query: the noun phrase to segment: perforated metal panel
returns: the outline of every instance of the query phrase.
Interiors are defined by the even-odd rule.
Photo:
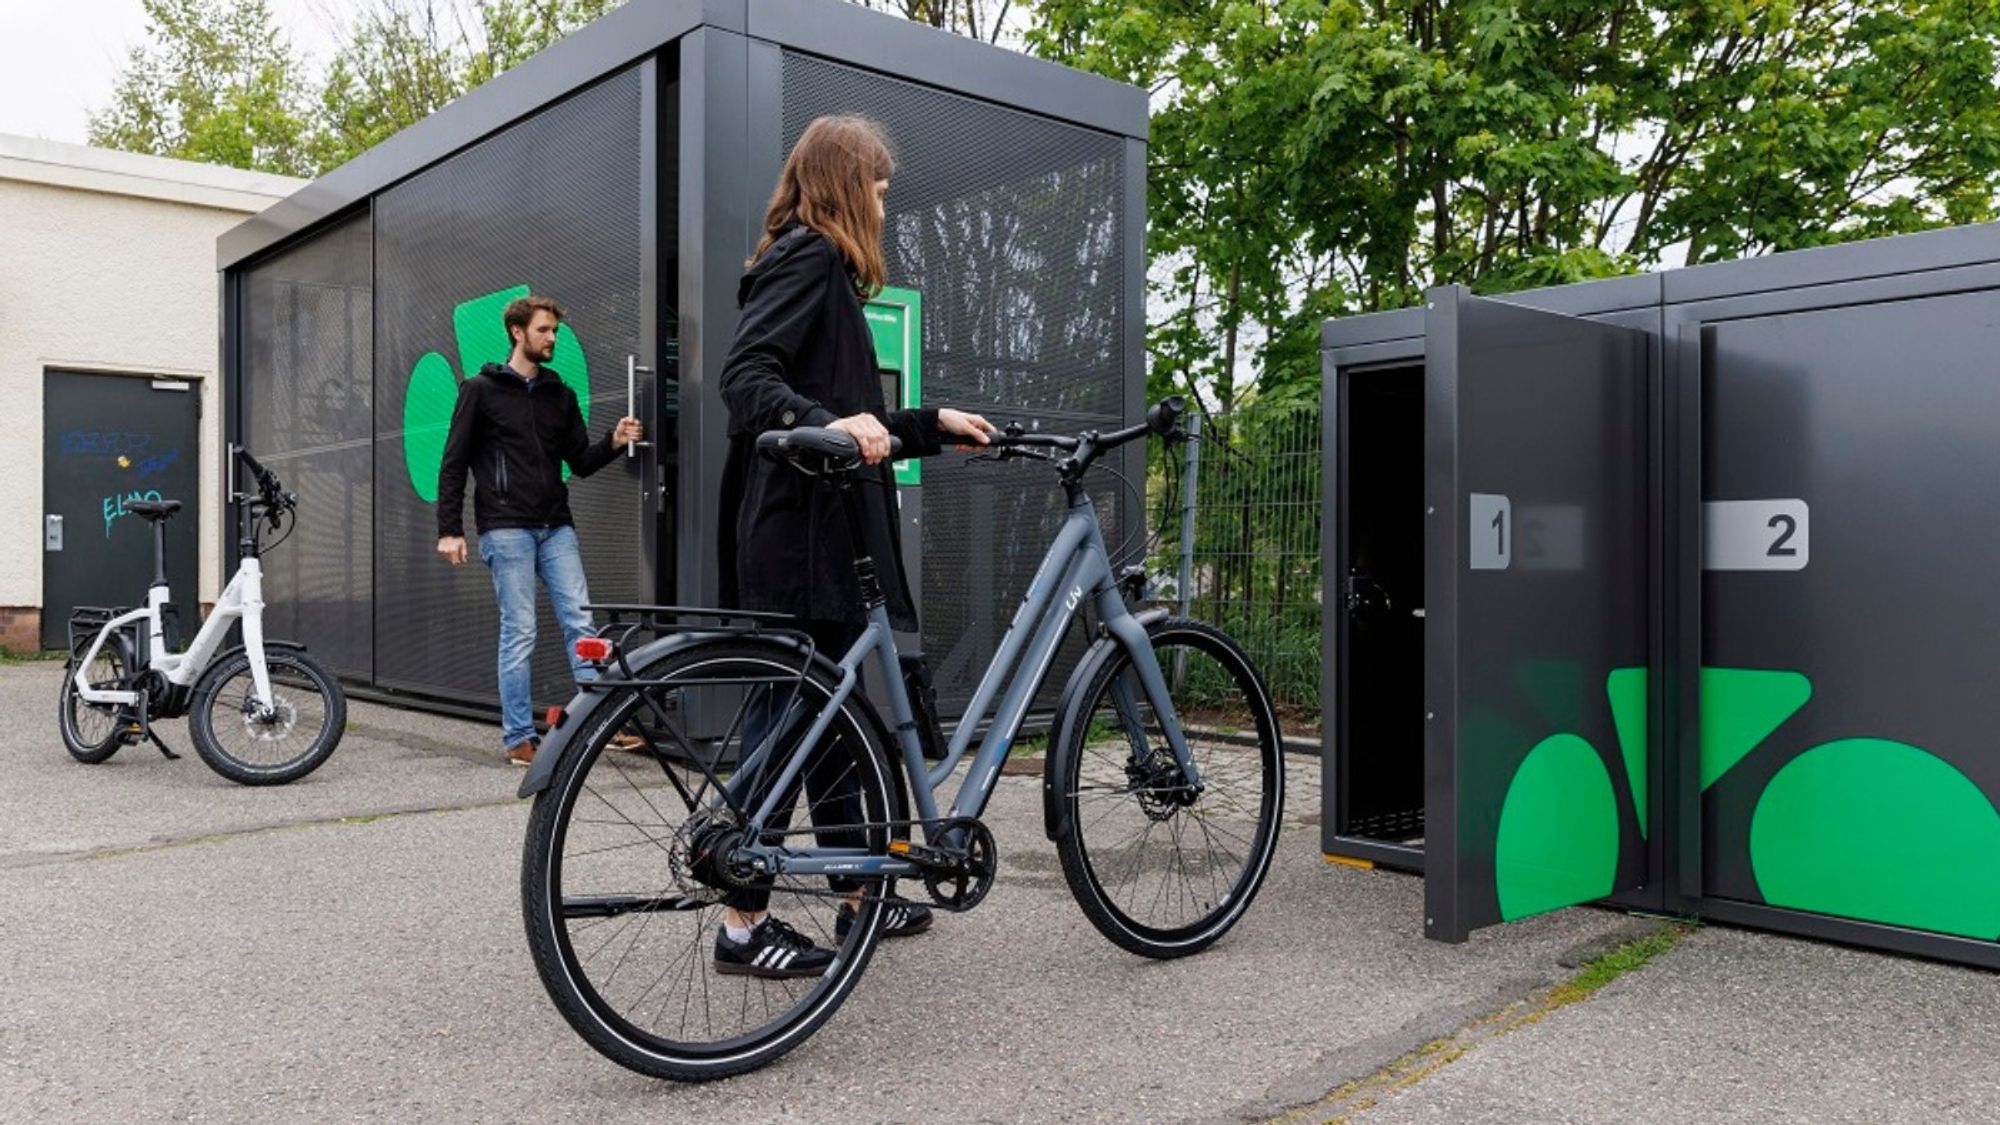
[[[1125,398],[1124,142],[1120,138],[788,51],[784,56],[783,133],[786,152],[815,116],[857,112],[886,126],[899,165],[889,193],[885,245],[890,284],[920,290],[924,299],[923,358],[925,405],[951,405],[1057,432],[1120,426]],[[968,465],[961,455],[945,454],[924,466],[921,624],[942,702],[954,713],[963,707],[1058,524],[1062,499],[1051,472],[1036,467]],[[1108,474],[1093,482],[1111,549],[1119,547],[1131,498]],[[1082,646],[1075,638],[1048,681],[1058,688]]]
[[[364,213],[246,270],[242,275],[240,337],[243,443],[301,498],[294,534],[264,558],[267,634],[303,642],[340,674],[367,679],[373,673],[373,537],[370,222]]]
[[[557,299],[588,364],[588,427],[600,436],[625,409],[625,359],[639,350],[641,249],[640,76],[629,69],[510,127],[381,194],[376,201],[376,448],[377,678],[386,685],[490,702],[497,698],[495,663],[498,624],[490,573],[476,561],[451,569],[436,556],[436,509],[419,494],[404,435],[419,420],[409,408],[413,369],[428,352],[443,358],[457,379],[474,374],[486,355],[462,354],[453,311],[465,302],[521,286]],[[592,598],[601,602],[642,600],[651,593],[641,541],[637,462],[620,459],[590,478],[570,480],[570,498]],[[558,630],[543,597],[535,667],[536,703],[566,700],[572,689]],[[470,494],[465,509],[468,533],[476,531]]]

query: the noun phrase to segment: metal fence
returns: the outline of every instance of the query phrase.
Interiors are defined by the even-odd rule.
[[[1276,699],[1286,737],[1318,741],[1320,731],[1321,603],[1321,414],[1316,403],[1246,407],[1225,415],[1189,418],[1190,441],[1174,456],[1154,458],[1148,477],[1148,526],[1157,532],[1146,559],[1155,598],[1185,615],[1224,628],[1250,652]]]

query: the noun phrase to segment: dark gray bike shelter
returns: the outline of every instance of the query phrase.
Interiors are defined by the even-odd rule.
[[[1329,858],[1424,870],[1427,935],[1457,941],[1478,927],[1592,899],[2000,968],[2000,752],[1992,741],[2000,700],[1986,685],[2000,660],[2000,504],[1992,483],[2000,478],[2000,226],[1988,224],[1482,299],[1459,287],[1434,290],[1423,307],[1326,322],[1323,330],[1325,614],[1323,848]]]
[[[506,355],[497,309],[526,289],[556,297],[570,314],[552,366],[582,389],[593,434],[625,411],[628,361],[653,445],[570,486],[593,601],[714,605],[724,411],[715,385],[735,323],[737,284],[786,150],[816,115],[854,111],[884,123],[898,155],[884,240],[894,303],[878,310],[909,345],[885,361],[885,386],[921,383],[921,399],[1060,432],[1121,426],[1143,414],[1145,91],[831,0],[633,0],[228,232],[218,241],[226,434],[270,464],[302,498],[297,536],[266,559],[270,632],[307,641],[351,686],[434,708],[492,713],[497,616],[484,567],[450,568],[435,556],[435,509],[423,493],[458,379]],[[948,453],[902,489],[906,556],[944,711],[961,710],[1060,516],[1061,494],[1036,466],[973,466]],[[544,607],[536,663],[537,704],[567,697],[557,629]],[[1120,541],[1130,497],[1101,485],[1109,542]],[[1134,474],[1144,465],[1136,445],[1121,467]],[[1074,639],[1054,685],[1081,648]]]

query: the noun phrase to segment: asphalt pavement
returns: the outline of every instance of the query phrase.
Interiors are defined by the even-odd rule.
[[[1317,762],[1290,757],[1286,828],[1272,875],[1240,928],[1205,954],[1164,964],[1127,955],[1097,935],[1072,902],[1041,826],[1037,780],[1004,778],[988,815],[1002,858],[996,889],[974,913],[944,917],[928,936],[884,945],[851,1000],[811,1042],[763,1071],[718,1083],[684,1086],[631,1074],[592,1052],[555,1013],[533,971],[519,921],[519,854],[527,812],[488,726],[355,702],[343,746],[318,773],[289,787],[250,790],[225,781],[191,755],[175,763],[137,746],[94,768],[70,761],[54,732],[57,664],[0,665],[0,1121],[18,1121],[944,1121],[958,1122],[1319,1120],[1348,1114],[1361,1121],[1991,1120],[2000,1109],[1990,1059],[2000,1041],[2000,988],[1994,975],[1733,931],[1704,930],[1585,1001],[1482,1042],[1452,1063],[1355,1108],[1328,1093],[1573,976],[1581,963],[1659,923],[1579,908],[1480,933],[1462,947],[1422,940],[1420,879],[1326,864],[1318,851]],[[167,723],[165,737],[185,751],[184,723]]]

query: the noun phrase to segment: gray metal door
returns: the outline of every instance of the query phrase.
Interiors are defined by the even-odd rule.
[[[633,68],[528,117],[379,195],[374,210],[375,482],[374,670],[378,685],[464,702],[494,703],[498,615],[490,573],[478,562],[476,507],[469,489],[462,511],[475,553],[469,566],[452,568],[437,557],[436,487],[444,440],[460,383],[511,352],[501,313],[510,300],[533,293],[553,297],[568,310],[550,366],[575,391],[590,434],[601,438],[628,408],[628,387],[641,417],[656,419],[655,352],[650,342],[652,274],[646,220],[658,170],[641,157],[640,138],[650,136],[653,90],[644,68]],[[593,601],[618,604],[653,600],[658,509],[656,443],[569,483],[569,503]],[[558,624],[540,591],[534,665],[537,704],[562,703],[575,691]],[[628,379],[628,360],[649,369]]]
[[[135,499],[178,499],[183,506],[167,525],[167,575],[185,622],[196,620],[199,511],[199,393],[196,385],[184,380],[102,375],[50,370],[44,376],[43,647],[60,648],[67,644],[66,622],[75,605],[141,605],[153,577],[153,541],[150,525],[125,509]]]
[[[1483,299],[1455,287],[1432,291],[1427,311],[1426,394],[1426,934],[1444,941],[1462,941],[1470,930],[1633,889],[1646,881],[1647,704],[1646,337],[1636,331]]]

